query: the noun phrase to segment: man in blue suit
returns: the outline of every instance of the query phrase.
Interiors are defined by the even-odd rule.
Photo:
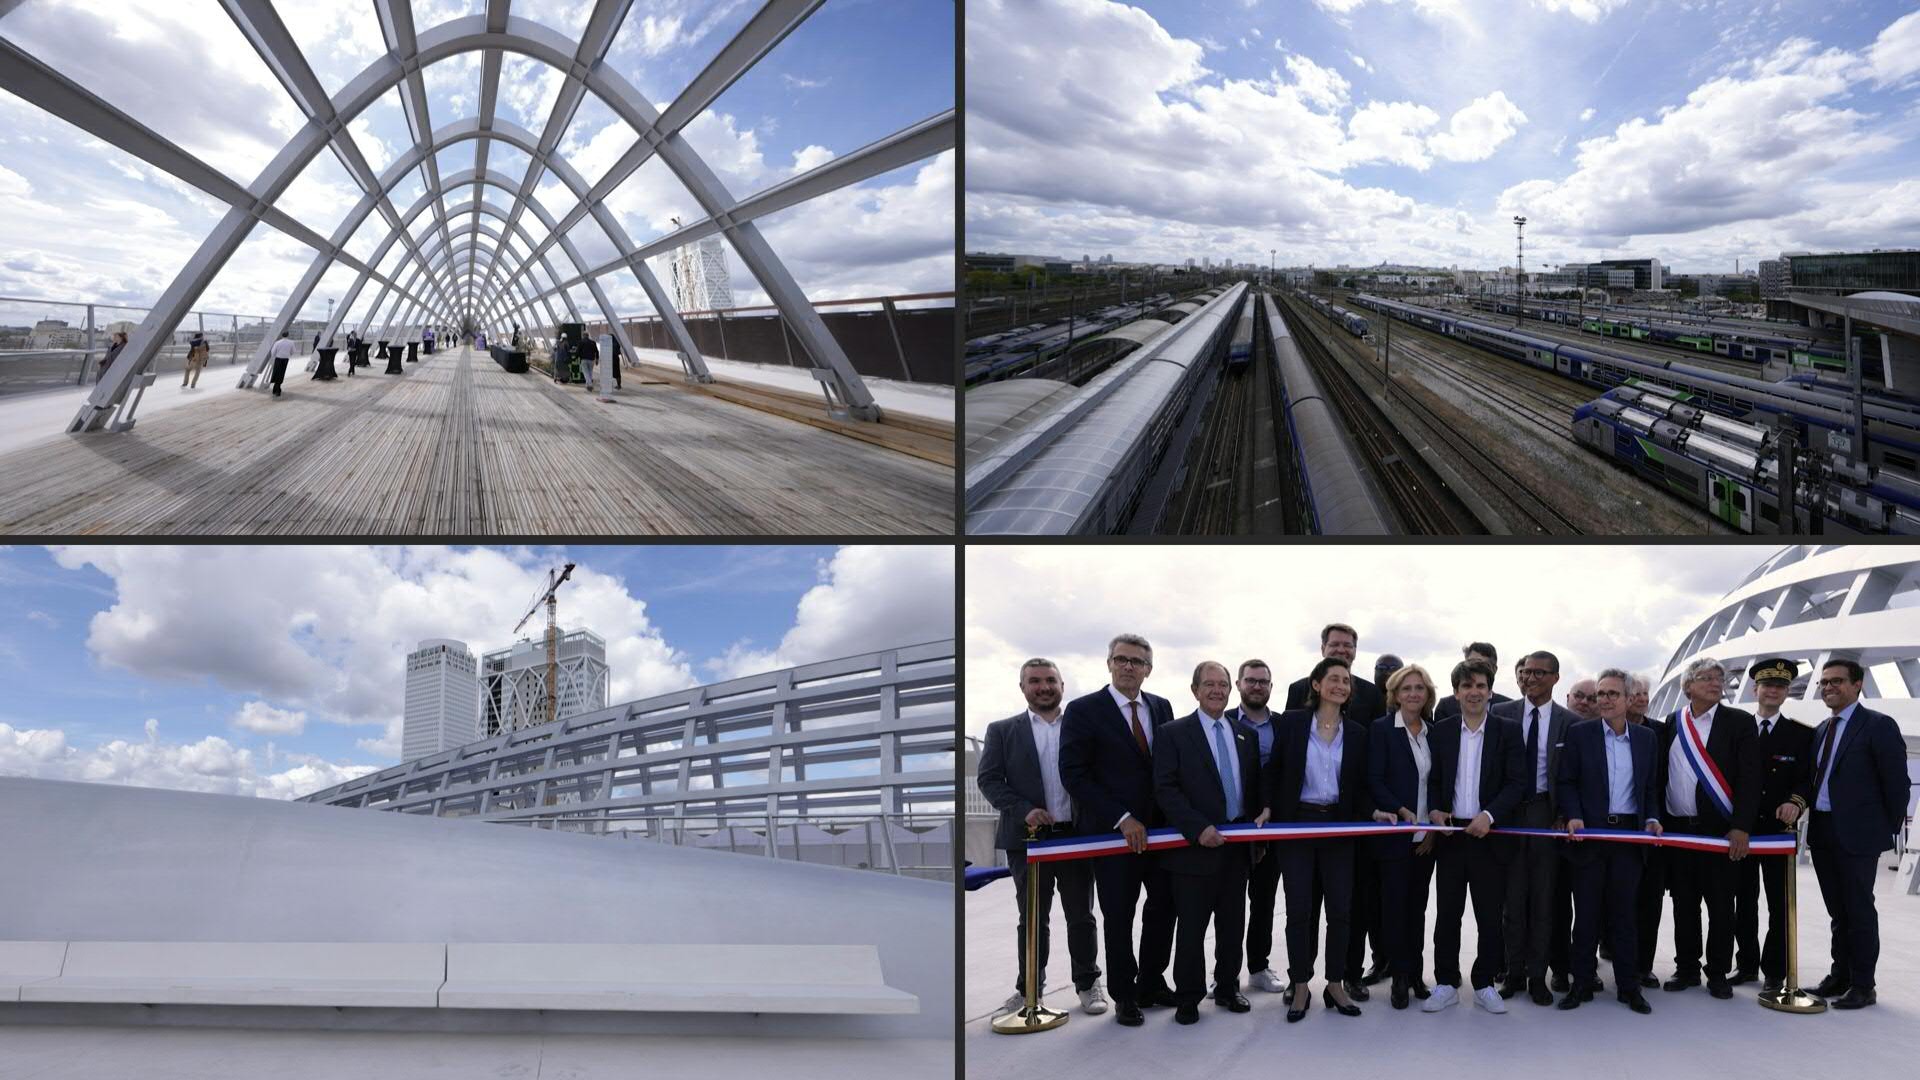
[[[1092,860],[1115,1018],[1123,1026],[1140,1026],[1143,1006],[1175,1003],[1165,977],[1171,957],[1174,920],[1168,877],[1157,856],[1146,851],[1148,829],[1163,824],[1154,789],[1153,749],[1158,729],[1174,719],[1169,701],[1140,689],[1152,669],[1152,646],[1140,635],[1122,634],[1109,641],[1107,664],[1111,680],[1108,686],[1069,702],[1064,715],[1060,754],[1060,776],[1075,806],[1075,829],[1082,835],[1122,832],[1131,850]],[[1134,914],[1143,888],[1146,896],[1137,960],[1133,940]]]
[[[1237,1013],[1250,1012],[1251,1004],[1239,990],[1249,862],[1258,845],[1224,842],[1219,826],[1252,821],[1264,804],[1260,791],[1260,767],[1256,736],[1225,714],[1233,680],[1225,666],[1208,660],[1194,669],[1192,688],[1199,709],[1161,729],[1153,756],[1156,796],[1168,823],[1179,830],[1190,846],[1166,851],[1159,856],[1169,876],[1175,905],[1177,950],[1174,962],[1177,1024],[1197,1023],[1199,1001],[1208,994],[1204,950],[1208,921],[1214,922],[1213,996],[1216,1005]]]
[[[1654,733],[1627,720],[1627,703],[1631,677],[1621,669],[1608,668],[1596,678],[1600,721],[1575,724],[1567,731],[1557,770],[1557,805],[1566,822],[1575,881],[1575,914],[1571,987],[1558,1004],[1565,1011],[1591,999],[1603,904],[1611,948],[1618,999],[1639,1014],[1651,1013],[1635,969],[1637,956],[1635,898],[1646,849],[1638,844],[1614,841],[1580,842],[1580,833],[1587,827],[1640,831],[1660,836],[1663,828],[1656,814],[1662,776]]]
[[[1895,720],[1858,704],[1865,674],[1861,665],[1850,659],[1834,659],[1823,666],[1819,683],[1822,699],[1832,714],[1814,732],[1814,767],[1806,784],[1775,813],[1790,826],[1803,811],[1809,813],[1808,842],[1820,888],[1832,924],[1831,969],[1813,993],[1831,999],[1837,1009],[1857,1009],[1877,1003],[1874,976],[1880,946],[1877,914],[1872,893],[1879,854],[1892,847],[1910,795],[1904,744]]]

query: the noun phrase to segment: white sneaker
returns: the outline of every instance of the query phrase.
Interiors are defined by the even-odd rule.
[[[1475,991],[1475,1003],[1480,1007],[1494,1014],[1506,1014],[1508,1010],[1496,987],[1490,985]]]
[[[1429,1013],[1435,1013],[1458,1003],[1458,993],[1455,987],[1444,984],[1434,985],[1429,998],[1421,1005],[1421,1011]]]
[[[1287,986],[1271,968],[1267,968],[1252,974],[1249,981],[1252,986],[1265,992],[1274,993],[1280,993],[1286,990]]]
[[[1086,989],[1078,991],[1083,1012],[1092,1015],[1101,1015],[1109,1010],[1109,1000],[1104,994],[1101,983],[1097,981]]]
[[[999,1011],[1003,1014],[1018,1013],[1026,1007],[1026,999],[1024,993],[1014,993],[1008,997]]]

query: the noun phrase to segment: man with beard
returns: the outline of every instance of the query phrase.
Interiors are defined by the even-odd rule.
[[[1020,668],[1020,689],[1028,704],[1025,712],[989,724],[979,760],[977,782],[982,794],[1001,812],[994,844],[1007,852],[1018,909],[1017,954],[1020,962],[1015,991],[1005,1004],[1005,1011],[1017,1011],[1025,1005],[1028,911],[1026,851],[1028,840],[1074,836],[1073,806],[1059,775],[1062,684],[1059,668],[1049,660],[1034,657]],[[1042,985],[1049,953],[1049,927],[1053,893],[1057,887],[1066,917],[1073,980],[1085,1013],[1105,1013],[1109,1005],[1100,987],[1097,960],[1097,926],[1092,910],[1093,871],[1089,860],[1045,862],[1037,867],[1037,957]]]
[[[1759,660],[1750,668],[1749,677],[1754,681],[1759,752],[1763,774],[1760,806],[1763,818],[1756,827],[1766,833],[1792,832],[1792,827],[1778,817],[1776,812],[1804,783],[1813,757],[1813,729],[1782,714],[1781,708],[1797,675],[1797,663],[1783,657]],[[1736,971],[1733,985],[1751,982],[1757,969],[1766,991],[1777,990],[1783,982],[1785,966],[1785,886],[1790,860],[1779,858],[1750,858],[1739,864],[1735,902]],[[1759,942],[1758,904],[1763,877],[1768,911],[1768,926],[1764,947]]]
[[[1249,846],[1265,849],[1263,857],[1253,860],[1247,881],[1248,905],[1245,951],[1250,985],[1268,993],[1282,993],[1287,985],[1270,966],[1274,915],[1280,877],[1277,841],[1267,841]],[[1274,717],[1268,707],[1272,690],[1272,670],[1263,660],[1249,659],[1240,665],[1236,686],[1241,704],[1227,714],[1254,735],[1263,772],[1271,760],[1275,735]]]

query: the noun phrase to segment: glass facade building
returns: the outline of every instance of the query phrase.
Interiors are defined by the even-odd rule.
[[[1791,287],[1798,290],[1811,290],[1842,295],[1855,292],[1880,290],[1920,294],[1920,251],[1884,251],[1880,252],[1796,255],[1790,261]]]

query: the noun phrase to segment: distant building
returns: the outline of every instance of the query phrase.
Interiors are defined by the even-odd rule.
[[[84,345],[85,330],[81,328],[70,327],[65,320],[47,319],[36,322],[28,338],[28,347],[35,349],[76,348]]]
[[[402,761],[409,761],[479,740],[480,736],[478,720],[479,689],[476,661],[463,642],[449,639],[428,639],[408,655],[402,739]]]
[[[1889,291],[1920,295],[1920,250],[1795,255],[1790,261],[1790,287],[1794,289],[1841,295],[1862,291]]]
[[[1790,283],[1790,260],[1783,256],[1779,259],[1760,261],[1758,277],[1760,294],[1763,298],[1772,299],[1784,298]]]
[[[1015,255],[1001,253],[966,253],[964,257],[964,266],[967,271],[981,271],[1007,273],[1015,269]]]
[[[1582,267],[1587,287],[1614,289],[1625,288],[1642,290],[1663,288],[1663,266],[1655,259],[1633,259],[1603,260],[1586,264]]]
[[[723,247],[719,238],[711,236],[675,249],[670,256],[670,281],[676,305],[681,312],[727,310],[733,307],[730,278]]]
[[[511,646],[485,654],[481,657],[483,738],[504,731],[520,730],[546,722],[546,651],[543,636],[541,640],[517,642]],[[588,630],[563,631],[558,638],[555,720],[605,707],[608,702],[608,674],[604,639]]]

